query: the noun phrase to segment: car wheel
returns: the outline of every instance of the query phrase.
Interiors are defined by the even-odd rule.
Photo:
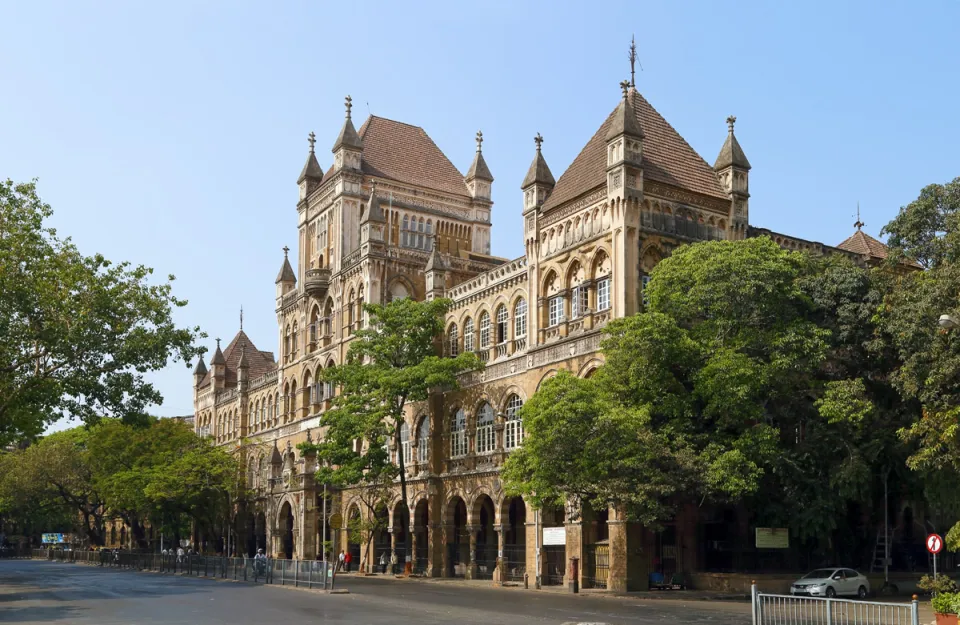
[[[835,589],[831,586],[826,589],[826,597],[830,598],[834,598],[836,597],[836,593]]]
[[[858,590],[858,596],[861,600],[866,598],[868,593],[866,587],[862,585],[861,585]]]

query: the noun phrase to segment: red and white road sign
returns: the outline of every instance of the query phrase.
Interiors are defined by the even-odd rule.
[[[927,537],[926,542],[926,546],[929,552],[933,554],[937,554],[942,550],[943,546],[943,540],[940,535],[936,534],[932,534]]]

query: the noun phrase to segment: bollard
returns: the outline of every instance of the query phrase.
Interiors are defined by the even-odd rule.
[[[918,597],[915,593],[913,596],[912,594],[911,615],[911,625],[919,625],[919,608]]]
[[[529,587],[529,578],[528,573],[524,572],[524,589],[528,589]]]
[[[568,587],[571,593],[575,594],[579,593],[579,558],[575,557],[570,557],[570,563]]]

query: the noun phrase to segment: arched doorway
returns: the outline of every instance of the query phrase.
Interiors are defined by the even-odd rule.
[[[514,497],[506,500],[501,513],[501,522],[504,540],[503,551],[504,579],[514,581],[522,581],[526,570],[526,507],[521,497]]]
[[[607,588],[609,573],[609,533],[607,523],[610,511],[606,508],[595,512],[588,504],[584,504],[583,513],[584,553],[585,559],[581,573],[584,588]]]
[[[408,507],[401,503],[397,503],[394,509],[393,520],[393,532],[395,543],[394,550],[397,560],[397,565],[393,572],[398,573],[403,571],[410,551],[410,540],[409,536],[410,524],[410,517]]]
[[[253,512],[249,512],[246,516],[244,526],[246,541],[245,550],[248,556],[251,557],[255,555],[257,550],[256,539],[256,518]]]
[[[267,552],[266,529],[266,514],[262,511],[257,513],[255,519],[255,528],[254,532],[255,540],[255,549],[264,549],[265,553]]]
[[[473,511],[473,521],[477,524],[476,548],[473,571],[475,579],[492,579],[496,565],[498,542],[494,527],[495,510],[492,498],[482,493],[474,502]]]
[[[429,567],[429,505],[427,499],[421,499],[417,504],[415,508],[414,523],[414,527],[416,550],[413,563],[414,572],[422,574],[426,574]]]
[[[389,531],[389,515],[388,510],[385,504],[381,503],[376,507],[375,512],[373,559],[370,565],[367,569],[368,571],[384,572],[384,565],[388,566],[391,556],[391,537]]]
[[[565,544],[547,544],[546,536],[544,536],[542,551],[544,566],[544,573],[542,579],[542,585],[562,585],[567,561]],[[543,528],[558,528],[563,530],[563,538],[565,543],[565,511],[561,506],[545,507],[541,513]]]
[[[354,505],[350,508],[349,516],[348,535],[348,546],[347,551],[351,556],[353,570],[359,570],[361,553],[362,532],[361,527],[361,514],[358,506]]]
[[[469,563],[469,537],[466,529],[467,517],[466,505],[462,498],[455,496],[448,502],[446,514],[449,526],[447,540],[447,576],[454,577],[465,577],[467,567]]]
[[[294,544],[293,535],[294,521],[291,504],[287,501],[281,508],[279,517],[280,545],[281,553],[279,554],[282,559],[294,559]]]

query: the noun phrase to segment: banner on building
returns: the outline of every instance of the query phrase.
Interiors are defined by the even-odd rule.
[[[789,548],[789,532],[788,528],[766,528],[756,527],[756,548],[775,549],[785,549]]]
[[[42,533],[42,543],[47,544],[59,544],[64,543],[64,534],[60,533]]]
[[[542,531],[543,539],[543,546],[560,545],[566,545],[566,529],[563,527],[544,527]]]

